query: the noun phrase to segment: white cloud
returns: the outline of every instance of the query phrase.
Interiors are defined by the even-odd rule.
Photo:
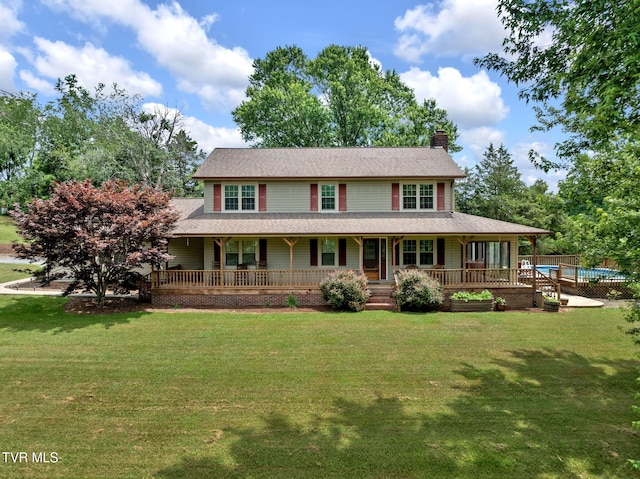
[[[458,55],[476,56],[491,51],[500,51],[505,32],[497,14],[497,0],[442,0],[441,2],[417,6],[395,20],[395,27],[401,34],[394,51],[398,57],[414,62],[420,61],[423,55],[430,54],[443,56]]]
[[[249,146],[243,141],[239,129],[233,128],[214,127],[194,117],[180,114],[182,117],[182,126],[191,138],[197,142],[199,148],[208,154],[215,148],[227,147],[225,148],[244,147]],[[158,103],[145,103],[142,107],[143,110],[148,112],[163,111],[168,111],[173,114],[177,109],[167,107]]]
[[[110,84],[114,82],[131,94],[139,94],[143,96],[160,96],[162,92],[162,85],[153,79],[146,73],[133,70],[128,61],[120,57],[112,56],[105,50],[88,43],[81,47],[75,47],[60,41],[51,41],[37,36],[34,40],[37,50],[32,60],[35,70],[40,77],[54,79],[63,78],[70,73],[74,73],[82,85],[91,89],[101,83]],[[24,74],[32,80],[30,86],[34,87],[44,79],[38,81],[35,75]]]
[[[11,53],[0,46],[0,90],[8,91],[10,92],[14,90],[13,80],[17,63],[15,59]]]
[[[469,150],[472,155],[472,160],[475,164],[482,159],[484,153],[491,143],[492,144],[497,147],[505,143],[505,132],[503,131],[488,127],[479,127],[475,128],[465,129],[461,130],[459,140],[465,147],[465,151]]]
[[[501,87],[490,79],[484,70],[466,78],[456,69],[451,67],[439,68],[437,76],[433,76],[429,71],[423,71],[414,67],[407,72],[400,74],[402,81],[413,89],[419,102],[424,99],[435,98],[439,107],[445,109],[448,113],[449,118],[461,128],[474,128],[494,125],[506,117],[509,110],[505,105],[501,96]]]
[[[24,23],[18,19],[17,14],[18,10],[21,5],[21,2],[15,1],[7,1],[0,4],[0,19],[2,19],[2,26],[0,29],[0,45],[3,39],[7,39],[19,32],[24,31],[25,27]]]
[[[169,5],[159,4],[155,10],[138,0],[113,0],[109,2],[102,0],[47,0],[49,5],[70,11],[77,18],[87,22],[109,20],[131,28],[136,34],[139,46],[154,57],[159,64],[171,72],[176,79],[178,87],[184,91],[198,94],[207,103],[226,108],[237,105],[244,95],[244,91],[248,83],[248,77],[253,71],[252,60],[242,47],[226,48],[207,36],[206,32],[213,23],[218,20],[218,16],[214,14],[207,15],[200,21],[190,15],[176,2]]]
[[[46,80],[42,78],[35,76],[31,71],[25,70],[21,70],[19,75],[22,81],[28,86],[29,90],[36,91],[46,96],[51,96],[55,95],[55,88],[53,83]]]

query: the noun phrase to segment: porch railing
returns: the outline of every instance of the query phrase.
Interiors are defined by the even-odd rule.
[[[548,265],[557,266],[561,264],[573,265],[576,266],[580,264],[580,255],[536,255],[537,265]],[[524,260],[528,261],[531,264],[533,264],[533,255],[518,255],[518,261],[520,262]]]
[[[222,271],[216,270],[166,270],[154,271],[151,275],[151,289],[163,288],[168,289],[209,288],[214,289],[223,288],[227,289],[270,288],[276,289],[297,288],[317,288],[321,281],[333,270],[322,270],[311,269],[307,270],[226,270]],[[511,286],[532,284],[532,270],[514,268],[508,269],[501,268],[495,269],[469,269],[465,270],[461,269],[424,269],[423,271],[439,281],[444,286],[476,285],[489,287],[494,286]]]
[[[326,270],[225,270],[162,270],[151,272],[151,289],[166,288],[233,288],[244,289],[256,287],[265,288],[310,288],[317,287],[321,282],[331,271]]]

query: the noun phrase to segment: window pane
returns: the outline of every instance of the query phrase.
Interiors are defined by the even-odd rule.
[[[417,193],[417,189],[416,185],[409,185],[405,184],[403,187],[403,209],[417,209],[417,199],[416,197]]]
[[[429,184],[420,184],[420,209],[433,209],[434,205],[433,192],[433,185]]]
[[[335,240],[323,240],[321,243],[321,249],[322,265],[331,265],[329,266],[335,265],[335,256],[336,244]]]
[[[403,240],[403,265],[417,264],[416,244],[416,240]]]
[[[238,185],[225,185],[225,210],[238,210]]]
[[[239,255],[238,252],[238,241],[228,241],[225,246],[225,264],[227,265],[234,266],[238,264]]]
[[[335,210],[335,185],[321,185],[321,206],[323,210]]]
[[[256,264],[256,255],[257,245],[256,241],[242,241],[242,262],[249,265],[253,265]]]
[[[255,210],[255,185],[242,185],[242,210]]]

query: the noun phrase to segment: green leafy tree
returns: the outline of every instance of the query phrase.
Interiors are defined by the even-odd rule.
[[[507,149],[502,145],[497,148],[490,144],[483,155],[483,157],[473,170],[471,178],[466,181],[457,192],[464,201],[464,205],[459,205],[461,211],[468,213],[504,221],[514,221],[518,205],[522,203],[526,187],[516,166]]]
[[[244,140],[261,147],[364,146],[413,146],[428,145],[436,129],[444,129],[450,137],[449,151],[460,150],[455,141],[458,135],[456,126],[448,119],[445,110],[438,109],[434,100],[428,100],[419,105],[412,90],[403,83],[394,71],[383,71],[371,58],[366,48],[331,45],[320,52],[315,59],[309,59],[297,46],[281,47],[268,53],[265,58],[254,61],[254,72],[250,78],[246,101],[233,111],[233,119],[239,126]]]
[[[179,216],[170,208],[168,195],[152,188],[140,185],[128,186],[122,183],[108,182],[98,189],[88,181],[78,182],[55,183],[53,194],[49,200],[36,199],[23,210],[18,209],[11,212],[17,229],[26,242],[13,246],[19,257],[33,261],[42,260],[46,262],[47,280],[51,281],[70,274],[74,280],[66,291],[66,295],[78,288],[95,294],[98,306],[103,306],[108,288],[121,293],[136,288],[141,277],[135,270],[144,264],[157,265],[172,258],[167,252],[168,236]]]
[[[520,97],[538,105],[539,129],[548,130],[560,125],[570,136],[557,147],[561,157],[570,159],[577,153],[586,149],[598,149],[611,140],[637,134],[640,124],[640,75],[640,33],[638,29],[640,6],[637,1],[594,0],[498,0],[498,13],[509,35],[504,41],[504,52],[491,53],[476,61],[477,65],[499,72],[512,82],[521,86]],[[545,167],[555,166],[542,162]]]
[[[0,97],[0,207],[7,208],[15,202],[21,202],[30,196],[30,189],[22,180],[32,166],[39,142],[40,123],[42,112],[35,95],[24,93],[13,94],[3,91]],[[33,186],[35,181],[28,182]]]

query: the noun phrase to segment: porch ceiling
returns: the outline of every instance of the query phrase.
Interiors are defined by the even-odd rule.
[[[455,212],[396,212],[362,213],[345,212],[335,213],[241,213],[237,214],[217,213],[204,213],[202,199],[176,199],[173,204],[181,214],[181,218],[174,230],[174,234],[181,236],[234,236],[243,235],[266,236],[359,235],[538,235],[550,234],[546,230]]]

